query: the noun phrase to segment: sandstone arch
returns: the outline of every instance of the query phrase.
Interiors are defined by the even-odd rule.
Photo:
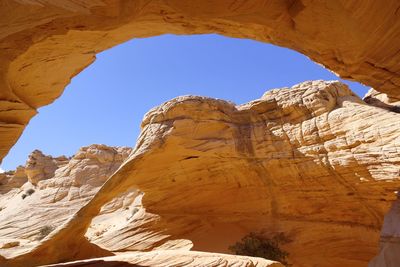
[[[396,98],[400,95],[397,88],[400,84],[399,67],[400,20],[398,18],[400,5],[397,0],[377,1],[353,1],[267,0],[228,0],[194,1],[188,2],[176,0],[132,0],[124,1],[104,0],[84,1],[62,0],[55,1],[45,0],[5,0],[0,5],[1,24],[0,75],[0,158],[4,157],[20,135],[32,116],[36,115],[36,109],[53,101],[62,94],[63,90],[73,76],[77,74],[94,60],[97,53],[132,38],[152,36],[165,33],[184,34],[216,33],[228,36],[252,39],[287,47],[301,52],[344,78],[361,82]]]
[[[132,38],[153,36],[166,33],[187,34],[216,33],[232,37],[249,38],[291,48],[308,56],[344,78],[361,82],[398,99],[400,95],[398,88],[400,84],[399,51],[400,35],[399,2],[395,0],[380,1],[342,0],[334,1],[288,0],[271,0],[267,1],[255,0],[242,1],[238,0],[187,1],[171,0],[139,0],[135,1],[93,0],[74,1],[70,0],[5,0],[0,5],[1,24],[0,37],[0,160],[4,157],[20,135],[32,116],[36,115],[36,109],[53,101],[59,96],[72,77],[93,62],[97,53]],[[56,252],[51,258],[46,258],[45,262],[62,259],[63,250],[48,250],[53,244],[74,232],[82,238],[88,223],[108,196],[99,194],[88,208],[83,208],[69,225],[50,242],[45,243],[36,253],[26,256],[34,259]],[[82,254],[101,255],[108,253],[77,238],[71,245],[79,244],[86,250]],[[104,191],[115,189],[117,178],[109,181]],[[126,165],[118,175],[122,176],[132,166]],[[379,218],[372,215],[374,228],[379,224]]]
[[[399,185],[399,152],[397,145],[399,138],[395,124],[400,114],[368,105],[339,82],[314,81],[301,83],[291,88],[269,91],[260,99],[238,106],[228,102],[204,97],[185,96],[169,101],[149,112],[143,120],[141,135],[133,152],[127,160],[106,182],[92,199],[66,222],[35,247],[29,247],[27,253],[11,256],[4,266],[16,267],[41,264],[107,255],[111,252],[137,250],[132,243],[145,243],[145,250],[163,248],[167,242],[179,240],[193,241],[195,250],[223,252],[243,233],[264,227],[273,232],[284,232],[294,239],[290,252],[295,266],[365,266],[375,253],[383,216]],[[143,204],[147,212],[160,215],[147,220],[137,217],[105,242],[89,243],[84,236],[87,229],[104,204],[131,188],[139,188],[144,191]]]

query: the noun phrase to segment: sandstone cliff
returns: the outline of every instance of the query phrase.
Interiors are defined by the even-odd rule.
[[[14,257],[32,249],[36,246],[53,231],[69,218],[97,192],[105,181],[121,164],[129,155],[132,149],[123,147],[115,148],[102,145],[93,145],[81,148],[72,158],[60,157],[55,158],[45,155],[40,150],[35,150],[29,155],[26,165],[18,167],[15,172],[8,172],[1,176],[0,197],[0,248],[0,253],[7,257]],[[164,246],[162,250],[145,253],[127,253],[117,256],[85,261],[70,264],[76,266],[94,265],[99,267],[104,266],[127,266],[131,264],[140,264],[140,266],[169,266],[173,265],[184,266],[260,266],[281,267],[281,264],[263,259],[228,255],[177,250],[175,246]],[[88,239],[107,245],[107,235],[120,240],[125,244],[133,245],[143,241],[126,238],[121,232],[136,226],[136,232],[140,231],[137,223],[130,225],[135,214],[145,215],[145,211],[141,205],[141,193],[136,190],[130,190],[104,205],[98,216],[94,218],[87,234]],[[55,266],[71,266],[68,264],[61,264]],[[28,176],[36,178],[28,181]],[[23,266],[31,266],[27,261]],[[148,235],[145,239],[152,240]]]
[[[378,1],[370,0],[340,0],[336,1],[326,0],[315,1],[307,0],[284,1],[280,0],[219,0],[205,1],[157,0],[153,1],[133,0],[121,1],[87,0],[78,1],[72,0],[3,0],[0,7],[0,160],[4,157],[15,142],[32,116],[36,115],[36,109],[52,102],[61,95],[69,80],[94,61],[97,53],[133,38],[154,36],[167,33],[178,34],[193,34],[216,33],[232,37],[247,38],[291,48],[304,54],[346,79],[356,80],[372,87],[380,92],[399,97],[400,75],[399,64],[400,20],[398,19],[399,1],[395,0]]]
[[[103,213],[93,226],[88,222],[101,211],[123,212],[125,205],[115,204],[115,197],[133,199],[115,180],[136,177],[135,169],[145,168],[149,158],[165,149],[183,145],[169,161],[163,162],[155,156],[164,168],[154,169],[151,177],[154,183],[141,177],[137,185],[130,187],[131,180],[125,184],[130,190],[138,185],[149,191],[144,199],[153,213],[138,211],[130,220],[147,225],[158,219],[163,230],[148,226],[150,231],[142,230],[141,243],[150,248],[166,239],[169,246],[187,247],[191,242],[174,242],[170,239],[187,239],[187,233],[174,232],[179,224],[186,225],[191,220],[205,231],[193,238],[195,247],[208,247],[210,242],[204,238],[207,229],[228,229],[232,225],[240,225],[243,233],[261,221],[240,224],[224,218],[237,217],[240,222],[244,216],[258,214],[250,204],[271,203],[260,206],[261,217],[273,222],[271,229],[290,230],[293,222],[293,233],[301,233],[305,229],[316,229],[295,237],[302,241],[292,248],[292,257],[302,263],[306,258],[336,262],[339,255],[354,259],[354,251],[363,246],[366,252],[350,265],[363,264],[372,253],[382,215],[393,198],[392,191],[398,188],[398,137],[395,123],[399,117],[393,112],[393,103],[399,99],[399,47],[400,37],[399,2],[395,0],[381,1],[309,1],[254,0],[248,1],[225,0],[211,1],[142,1],[4,0],[0,5],[0,160],[6,155],[38,108],[50,103],[60,96],[72,77],[94,61],[95,54],[132,38],[153,36],[165,33],[185,34],[216,33],[232,37],[249,38],[290,48],[300,52],[345,78],[362,82],[380,92],[365,101],[385,109],[374,108],[349,95],[328,94],[328,109],[310,110],[315,119],[306,117],[308,94],[301,94],[297,101],[263,99],[248,106],[236,107],[226,105],[200,104],[206,107],[214,108],[227,126],[207,125],[217,135],[209,139],[200,116],[186,120],[172,116],[170,120],[144,124],[143,137],[130,161],[116,174],[89,204],[59,230],[55,231],[37,248],[15,260],[15,264],[24,260],[43,263],[96,255],[106,255],[107,249],[135,249],[143,245],[131,245],[132,235],[123,242],[116,242],[111,231],[121,232],[124,227],[138,228],[130,223],[113,225],[112,217]],[[202,184],[200,179],[193,187],[180,185],[193,199],[183,204],[169,183],[159,189],[156,182],[167,180],[177,184],[185,183],[183,172],[194,169],[204,170],[201,176],[214,178]],[[0,174],[1,193],[11,197],[13,190],[26,183],[28,176],[22,168],[15,174]],[[29,179],[38,185],[51,181],[56,162],[49,162],[46,171],[33,168]],[[193,140],[184,136],[184,123],[197,125],[203,138]],[[233,195],[217,197],[214,193],[219,182]],[[202,160],[206,150],[213,155],[198,167],[197,146]],[[85,243],[84,233],[106,250]],[[72,248],[62,252],[57,245],[64,239]],[[209,196],[209,211],[201,208],[203,196]],[[184,99],[183,103],[213,102],[203,98],[195,100]],[[218,244],[210,250],[222,251],[226,244]],[[226,162],[220,167],[213,167],[216,159]],[[258,149],[267,149],[266,157],[257,154]],[[205,188],[197,198],[196,185]],[[307,242],[318,236],[326,236],[324,240]],[[224,211],[224,205],[230,207],[216,219],[215,213]],[[173,212],[182,210],[184,215],[173,217]],[[236,135],[223,136],[225,128]],[[196,142],[195,147],[185,147],[186,142]],[[180,157],[186,158],[181,167],[177,167]],[[195,174],[187,176],[186,180],[199,179]],[[244,204],[228,205],[233,199]],[[156,139],[150,139],[151,131],[157,135]],[[170,204],[180,203],[172,211]],[[158,206],[165,198],[167,205]],[[233,184],[240,188],[235,199],[236,189]],[[238,168],[243,171],[231,176]],[[34,175],[43,171],[43,177]],[[234,165],[228,168],[231,158]],[[257,127],[247,127],[254,122]],[[214,123],[218,119],[206,119]],[[133,219],[140,215],[142,220]],[[243,134],[249,138],[239,138]]]
[[[178,97],[151,110],[143,119],[142,131],[135,148],[125,162],[105,183],[91,200],[35,247],[28,248],[25,254],[8,256],[8,266],[22,266],[28,262],[33,265],[108,255],[112,252],[153,250],[158,251],[174,250],[177,254],[189,249],[213,252],[227,252],[228,247],[250,231],[265,230],[270,234],[285,233],[293,241],[284,247],[290,254],[290,262],[295,266],[366,266],[376,253],[382,221],[400,185],[400,158],[398,124],[400,114],[365,103],[340,82],[313,81],[299,84],[292,87],[268,91],[260,99],[238,106],[222,100],[193,96]],[[137,188],[145,194],[135,198],[133,194]],[[114,213],[123,215],[119,220]],[[93,242],[87,242],[85,235]]]
[[[23,166],[19,166],[15,171],[11,171],[3,173],[0,173],[0,190],[1,194],[4,194],[13,189],[21,187],[21,186],[28,181],[27,176],[25,172],[25,168]]]
[[[106,180],[122,163],[129,155],[132,149],[123,147],[114,148],[101,145],[92,145],[81,149],[70,160],[65,157],[53,157],[44,155],[40,150],[35,150],[29,155],[26,165],[19,167],[15,173],[5,173],[8,183],[3,183],[0,187],[0,253],[5,256],[10,257],[24,253],[41,242],[45,237],[73,215],[76,211],[87,203],[92,196],[96,193]]]
[[[47,265],[47,267],[130,267],[138,266],[143,267],[168,266],[203,267],[275,267],[284,267],[280,263],[267,260],[261,258],[241,256],[236,256],[224,254],[197,252],[193,251],[163,250],[164,251],[142,252],[130,252],[124,253],[114,256],[89,260],[85,260],[61,264]]]

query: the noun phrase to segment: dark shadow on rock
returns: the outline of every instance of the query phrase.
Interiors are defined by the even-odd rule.
[[[385,103],[378,99],[370,96],[368,96],[363,99],[367,104],[380,108],[393,112],[398,113],[400,113],[400,106],[396,105],[392,105]]]

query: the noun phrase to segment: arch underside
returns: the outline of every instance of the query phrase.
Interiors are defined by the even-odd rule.
[[[400,99],[400,92],[397,88],[400,84],[400,56],[399,49],[400,37],[399,2],[395,0],[382,2],[376,1],[303,1],[260,0],[238,1],[182,1],[176,0],[154,1],[116,1],[108,0],[82,1],[62,0],[58,1],[10,0],[1,3],[0,96],[0,159],[4,158],[38,108],[51,103],[60,96],[71,79],[94,61],[97,53],[133,38],[154,36],[167,33],[178,34],[193,34],[216,33],[232,37],[253,39],[293,49],[305,55],[346,79],[358,81],[392,97]],[[104,256],[108,253],[85,240],[83,235],[90,222],[108,198],[123,190],[122,178],[132,176],[132,168],[140,155],[123,167],[100,191],[88,207],[80,210],[71,222],[60,231],[51,236],[52,242],[46,242],[34,253],[14,264],[23,264],[26,259],[37,259],[45,255],[48,261],[59,260],[64,256],[54,244],[62,244],[66,237],[76,234],[77,239],[71,243],[72,247],[79,243],[83,254],[73,256],[77,258],[88,256]],[[366,227],[378,228],[383,216],[366,208],[372,219]],[[268,207],[261,207],[266,213],[274,211]]]
[[[400,22],[398,15],[399,3],[395,0],[382,2],[376,1],[318,1],[274,0],[264,1],[258,0],[240,1],[236,0],[190,1],[169,0],[161,1],[140,0],[136,1],[82,1],[62,0],[58,1],[18,0],[8,0],[1,3],[0,96],[0,158],[4,157],[18,138],[29,121],[36,113],[36,109],[52,102],[61,95],[65,87],[74,76],[94,61],[97,53],[133,38],[154,36],[167,33],[178,34],[192,34],[215,33],[238,38],[248,38],[293,49],[307,56],[346,79],[357,81],[372,87],[393,97],[399,98],[400,70],[399,64]]]

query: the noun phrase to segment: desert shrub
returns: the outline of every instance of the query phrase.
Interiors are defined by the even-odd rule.
[[[32,195],[35,191],[35,190],[31,188],[32,189],[27,189],[29,190],[25,191],[25,193],[21,195],[22,199],[24,199],[28,196]]]
[[[276,234],[270,238],[266,237],[265,233],[261,232],[252,232],[247,235],[243,237],[240,241],[229,247],[229,250],[238,255],[261,257],[266,259],[278,261],[286,265],[287,263],[287,258],[289,255],[289,253],[281,249],[281,245],[291,241],[282,233]]]
[[[43,226],[39,231],[39,235],[38,239],[40,240],[44,238],[51,233],[54,229],[54,227],[49,225],[45,225],[47,226]]]
[[[32,189],[28,189],[25,193],[30,196],[31,195],[35,192],[35,190],[31,188]]]

